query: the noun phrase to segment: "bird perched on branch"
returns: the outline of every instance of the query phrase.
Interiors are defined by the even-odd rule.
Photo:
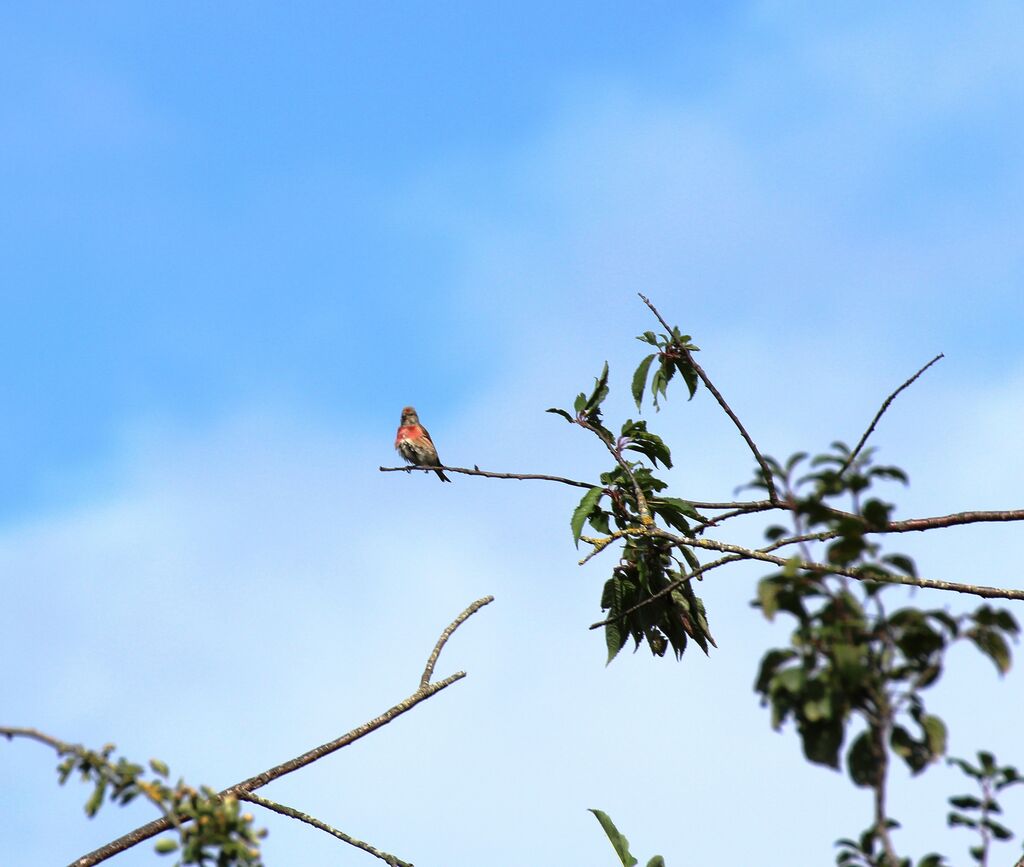
[[[395,442],[395,447],[404,460],[413,465],[428,467],[438,467],[442,465],[439,459],[437,451],[427,430],[421,426],[415,408],[409,406],[402,409],[401,423],[398,429]],[[445,482],[452,481],[439,469],[435,471],[440,479]]]

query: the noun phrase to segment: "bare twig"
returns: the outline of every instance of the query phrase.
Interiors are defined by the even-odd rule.
[[[769,499],[773,504],[778,504],[779,498],[775,487],[773,475],[767,463],[742,423],[700,365],[696,362],[691,352],[683,347],[679,347],[687,361],[735,425],[751,451],[761,469],[767,488]],[[670,339],[673,332],[659,312],[645,295],[638,293],[639,297],[649,308],[665,329]]]
[[[477,466],[472,469],[456,467],[423,467],[410,465],[397,467],[378,467],[380,472],[407,472],[422,471],[433,472],[442,471],[481,477],[500,479],[533,480],[543,480],[588,489],[596,486],[590,483],[578,481],[562,477],[540,474],[500,473],[480,470]]]
[[[901,575],[880,576],[871,570],[845,568],[835,565],[816,562],[805,558],[796,558],[796,567],[805,570],[846,576],[857,580],[878,583],[896,584],[955,592],[989,598],[1024,600],[1024,590],[1009,589]],[[666,539],[675,545],[692,547],[738,555],[738,559],[758,560],[785,567],[793,558],[786,559],[768,552],[785,544],[787,540],[777,542],[765,549],[755,549],[699,537],[684,537],[673,534],[656,527],[630,527],[612,532],[608,537],[592,538],[581,535],[580,539],[593,546],[594,550],[580,561],[581,565],[606,548],[617,539],[629,536],[648,536]],[[823,533],[811,535],[818,538],[827,535]],[[795,537],[792,541],[801,541],[800,537]]]
[[[221,791],[218,795],[238,797],[266,785],[273,780],[299,769],[348,745],[381,727],[466,676],[465,671],[459,671],[441,680],[419,686],[415,692],[380,715],[336,739]],[[71,863],[70,867],[91,867],[145,840],[170,829],[171,823],[165,818],[160,818],[140,827]],[[486,597],[473,603],[446,629],[428,661],[428,668],[456,627],[477,610],[492,601],[494,597]]]
[[[1024,521],[1024,510],[1006,510],[1004,511],[967,511],[937,517],[912,519],[891,522],[884,529],[875,532],[893,533],[917,531],[921,531],[975,523],[986,523]]]
[[[384,861],[392,867],[413,867],[413,865],[389,853],[384,852],[365,842],[357,839],[309,815],[290,807],[261,797],[250,792],[241,792],[236,795],[240,800],[244,800],[285,816],[298,820],[327,833],[340,840],[364,851]]]
[[[1009,589],[900,575],[882,577],[870,570],[852,569],[801,559],[796,564],[799,569],[841,575],[858,580],[879,583],[899,584],[924,588],[943,590],[989,598],[1024,600],[1024,590]],[[655,530],[651,534],[673,539],[679,544],[742,555],[744,558],[764,561],[780,566],[788,565],[787,559],[756,549],[752,549],[702,538],[688,539]]]
[[[430,683],[436,662],[447,641],[458,627],[469,617],[482,607],[494,601],[494,597],[490,595],[477,600],[465,609],[442,633],[428,659],[420,681],[420,690],[426,689]]]
[[[842,476],[845,471],[852,465],[882,416],[898,395],[915,381],[929,368],[943,358],[944,354],[940,353],[922,367],[887,397],[867,428],[852,452],[838,472],[838,476]]]
[[[541,474],[515,473],[503,473],[481,470],[477,467],[465,468],[444,466],[440,467],[421,467],[411,466],[385,467],[381,465],[378,469],[382,472],[434,472],[438,470],[460,474],[498,479],[529,480],[539,480],[555,482],[588,490],[599,485],[563,477]],[[770,500],[736,501],[689,501],[694,508],[712,510],[733,510],[735,514],[719,516],[710,523],[717,523],[737,515],[754,513],[779,508],[787,508],[784,504],[774,503]]]
[[[738,513],[752,513],[786,507],[782,504],[774,503],[769,500],[743,501],[717,502],[710,502],[694,500],[687,500],[692,506],[699,509],[720,510],[734,510]]]
[[[49,746],[62,755],[74,751],[74,745],[63,742],[34,728],[16,727],[0,727],[0,736],[5,736],[9,740],[19,737],[35,740]]]

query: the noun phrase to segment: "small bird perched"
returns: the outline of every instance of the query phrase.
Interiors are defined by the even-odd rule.
[[[421,426],[415,408],[408,406],[402,409],[401,423],[396,436],[395,447],[404,460],[414,465],[428,467],[441,466],[437,451],[427,430]],[[452,481],[440,470],[435,470],[439,478],[446,483]]]

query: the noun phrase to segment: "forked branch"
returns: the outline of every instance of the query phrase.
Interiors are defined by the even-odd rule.
[[[466,676],[465,671],[459,671],[439,681],[430,681],[439,654],[455,629],[477,610],[493,601],[494,596],[487,596],[472,603],[445,629],[427,661],[423,675],[415,692],[383,713],[330,742],[322,745],[221,791],[218,795],[239,797],[329,755],[387,724],[399,716]],[[160,818],[140,827],[71,863],[70,867],[92,867],[129,848],[170,829],[172,825],[168,819]],[[25,733],[33,730],[10,730]]]

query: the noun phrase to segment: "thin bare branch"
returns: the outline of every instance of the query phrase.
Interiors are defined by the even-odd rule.
[[[307,814],[301,812],[293,808],[267,799],[249,792],[242,792],[237,794],[238,800],[244,800],[285,816],[298,820],[327,833],[340,840],[364,851],[382,860],[393,867],[413,867],[412,864],[353,837]]]
[[[63,742],[34,728],[16,727],[0,727],[0,736],[4,736],[11,740],[16,737],[20,737],[35,740],[49,746],[61,755],[74,751],[74,745]]]
[[[767,488],[769,499],[774,505],[780,501],[775,487],[773,475],[766,461],[742,423],[689,350],[679,347],[679,349],[702,381],[732,421],[747,444],[761,469]],[[671,337],[673,331],[650,300],[641,293],[637,294],[648,307],[666,330],[667,334]]]
[[[955,592],[989,598],[1024,600],[1024,590],[1009,589],[932,579],[917,578],[903,575],[890,575],[884,578],[869,570],[852,569],[801,559],[797,563],[798,568],[810,571],[841,575],[863,581],[904,585]],[[708,539],[679,537],[659,530],[651,530],[649,534],[670,539],[679,544],[740,555],[744,558],[758,560],[784,567],[788,563],[787,559],[756,549],[752,549]]]
[[[694,500],[686,500],[693,506],[699,509],[722,510],[734,510],[740,513],[751,513],[786,507],[784,504],[774,503],[769,500],[743,501],[717,502],[710,502]]]
[[[456,617],[442,633],[428,659],[420,681],[420,689],[423,690],[427,688],[433,675],[435,664],[440,654],[448,640],[457,628],[469,617],[482,607],[494,601],[494,596],[489,595],[475,601]]]
[[[895,533],[928,530],[975,523],[988,523],[1020,521],[1024,520],[1024,510],[1007,510],[1003,511],[967,511],[937,517],[912,519],[891,522],[882,530],[874,532]]]
[[[413,472],[418,471],[433,472],[442,471],[481,477],[500,479],[533,480],[543,480],[588,489],[596,486],[590,483],[578,481],[562,477],[540,474],[500,473],[480,470],[477,466],[472,469],[456,467],[422,467],[409,465],[397,467],[379,467],[380,472]]]
[[[465,671],[459,671],[443,679],[418,688],[415,692],[383,713],[334,740],[320,746],[221,791],[220,796],[233,796],[238,797],[266,785],[270,782],[320,759],[346,746],[385,725],[424,701],[466,676]],[[69,867],[92,867],[133,846],[169,829],[172,824],[165,818],[160,818],[140,827],[74,861]],[[444,640],[438,643],[441,647],[457,626],[482,606],[491,601],[492,597],[486,597],[472,604],[442,635]],[[435,645],[435,653],[440,653],[439,647]],[[432,658],[435,663],[437,658],[432,652]]]
[[[805,570],[846,576],[857,580],[943,590],[989,598],[1024,600],[1024,590],[1002,588],[892,574],[883,578],[870,570],[852,569],[812,561],[805,558],[797,558],[797,567]],[[706,538],[678,536],[656,527],[631,527],[616,531],[606,537],[595,538],[580,536],[581,540],[593,546],[594,550],[580,561],[581,565],[606,548],[617,539],[629,536],[648,536],[666,539],[677,545],[699,548],[737,555],[739,559],[757,560],[785,567],[793,558],[783,558],[767,552],[786,543],[786,539],[775,543],[766,550],[749,548]],[[827,533],[812,534],[817,537],[827,536]],[[800,537],[794,537],[793,541],[800,541]]]
[[[887,397],[874,417],[850,455],[837,473],[840,477],[853,463],[860,452],[882,416],[898,395],[920,377],[925,371],[944,357],[944,353],[940,353],[922,367]]]

